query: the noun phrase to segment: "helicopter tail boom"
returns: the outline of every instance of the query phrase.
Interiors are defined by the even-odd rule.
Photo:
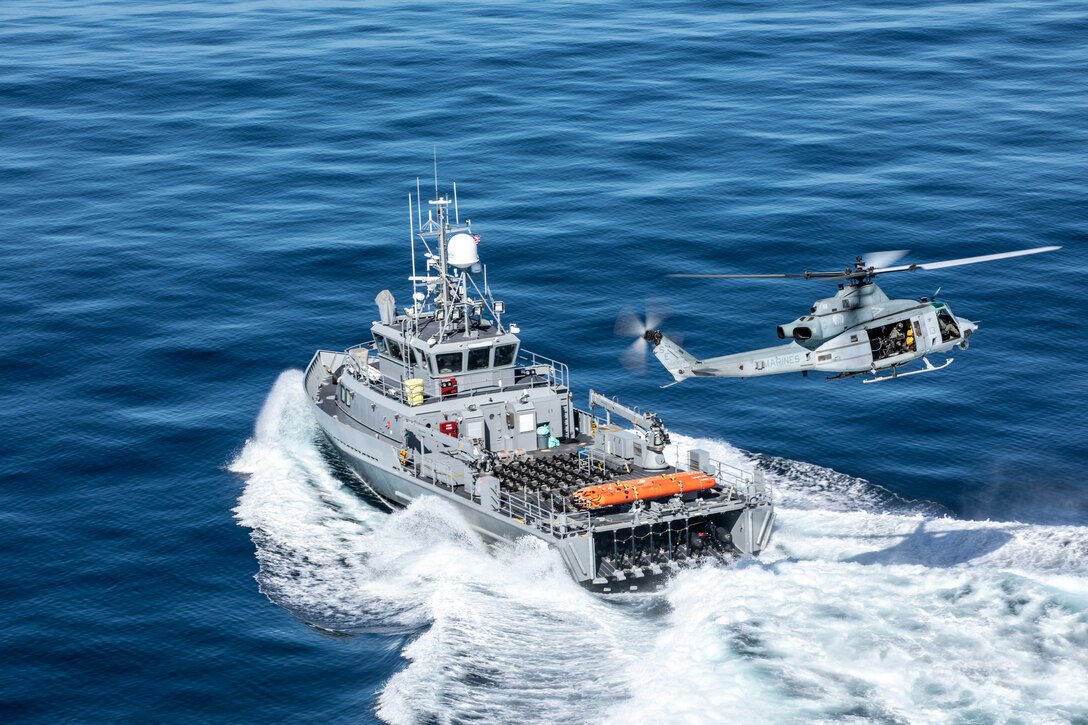
[[[695,375],[692,371],[699,363],[697,359],[663,334],[658,330],[648,330],[644,335],[645,339],[653,345],[653,353],[673,377],[676,383]]]
[[[705,359],[697,359],[658,330],[648,330],[643,337],[654,346],[653,353],[677,382],[694,377],[717,377],[740,378],[757,377],[788,372],[801,372],[812,367],[804,364],[806,351],[795,343],[776,347]]]

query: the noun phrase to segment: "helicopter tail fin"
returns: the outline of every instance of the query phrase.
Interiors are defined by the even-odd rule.
[[[645,333],[645,339],[653,345],[653,353],[673,377],[676,383],[693,376],[692,368],[698,364],[698,360],[673,341],[657,330],[650,330]]]

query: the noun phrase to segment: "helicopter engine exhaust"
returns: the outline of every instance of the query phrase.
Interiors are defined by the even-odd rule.
[[[807,341],[813,338],[813,332],[810,326],[798,325],[795,322],[787,325],[779,325],[777,328],[777,335],[779,339],[783,339],[792,338],[798,341]]]

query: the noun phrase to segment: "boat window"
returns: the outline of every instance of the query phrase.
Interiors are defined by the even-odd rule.
[[[410,348],[412,355],[412,360],[413,364],[420,366],[426,367],[426,354],[419,350],[414,348]]]
[[[375,334],[374,339],[376,347],[379,352],[385,352],[386,350],[385,338],[380,335]]]
[[[514,362],[517,346],[516,342],[512,344],[502,345],[495,348],[494,357],[494,366],[497,367],[508,365]]]
[[[489,368],[490,358],[491,347],[484,347],[482,348],[470,349],[468,352],[468,370],[476,370]]]
[[[403,352],[400,343],[389,338],[387,341],[389,355],[393,358],[399,360],[403,359]]]
[[[462,353],[457,352],[455,353],[447,353],[435,355],[435,359],[437,368],[439,374],[460,373],[463,367]]]

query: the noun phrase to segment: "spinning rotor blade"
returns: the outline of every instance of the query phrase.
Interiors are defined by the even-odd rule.
[[[616,318],[614,332],[616,337],[635,337],[634,341],[620,354],[619,359],[622,366],[630,372],[637,374],[645,373],[647,354],[650,348],[645,336],[648,331],[657,329],[665,319],[667,315],[664,305],[653,300],[647,302],[646,313],[644,317],[639,315],[629,308],[622,310]]]
[[[619,360],[623,368],[635,374],[640,374],[645,373],[648,348],[649,343],[644,338],[640,336],[633,341],[619,356]]]
[[[751,275],[714,274],[668,274],[667,277],[678,278],[751,279],[771,279],[790,278],[813,279],[858,279],[867,280],[879,274],[895,272],[938,269],[998,260],[1052,251],[1059,250],[1061,246],[1047,246],[1036,248],[944,261],[896,266],[883,266],[894,263],[907,252],[902,250],[873,253],[862,259],[854,268],[833,272],[805,272],[798,274],[773,274]]]
[[[892,265],[904,256],[909,253],[909,250],[890,250],[867,254],[862,256],[862,263],[865,268],[882,268]]]
[[[667,274],[666,277],[675,278],[695,278],[750,279],[793,278],[801,278],[805,279],[814,278],[828,278],[841,277],[845,274],[841,272],[806,272],[798,274],[767,274],[745,275],[715,274],[697,274],[681,273]]]
[[[644,322],[636,313],[629,309],[623,309],[616,318],[614,331],[615,337],[640,337],[645,332],[647,328]]]
[[[614,334],[618,337],[640,337],[648,330],[658,328],[667,317],[668,313],[664,305],[657,301],[653,300],[647,302],[645,316],[641,316],[629,308],[623,308],[615,320]]]
[[[1046,246],[1022,250],[943,261],[874,269],[872,274],[905,271],[913,271],[917,269],[931,270],[998,260],[1058,250],[1061,246]]]

